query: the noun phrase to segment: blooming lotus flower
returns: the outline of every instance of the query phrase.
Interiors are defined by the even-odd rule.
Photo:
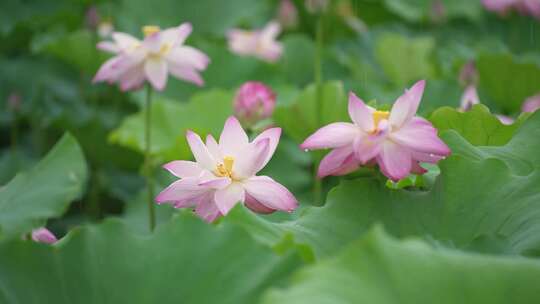
[[[276,94],[268,87],[260,82],[251,81],[253,82],[247,82],[240,87],[237,92],[234,103],[234,111],[236,116],[240,118],[241,121],[247,124],[253,124],[261,120],[271,117],[276,104]]]
[[[210,134],[206,139],[206,145],[198,135],[188,130],[187,141],[194,155],[196,161],[175,161],[165,164],[164,168],[180,179],[162,191],[156,198],[157,203],[170,202],[175,208],[194,208],[196,214],[207,222],[211,222],[221,216],[226,215],[239,201],[254,212],[261,213],[271,213],[277,210],[292,212],[297,206],[297,199],[283,186],[267,176],[256,176],[256,173],[266,165],[272,156],[277,146],[281,132],[281,128],[274,128],[264,131],[250,143],[247,135],[236,118],[231,116],[226,122],[218,143]]]
[[[52,244],[58,241],[54,234],[47,229],[43,227],[33,230],[31,236],[33,241],[43,243]]]
[[[534,112],[539,109],[540,109],[540,94],[533,96],[526,99],[522,106],[522,112]]]
[[[344,175],[355,170],[361,165],[377,164],[385,176],[395,181],[402,179],[411,173],[422,174],[426,172],[419,163],[435,163],[449,155],[451,151],[443,141],[437,136],[437,131],[429,121],[415,115],[422,97],[426,81],[419,81],[396,100],[390,112],[377,110],[368,106],[352,92],[350,93],[348,110],[352,123],[344,122],[338,122],[330,124],[318,130],[301,144],[301,149],[333,149],[321,162],[318,171],[318,177],[324,177],[330,175]]]
[[[112,33],[113,42],[102,42],[98,44],[98,48],[116,55],[103,64],[94,78],[94,82],[106,81],[110,83],[118,82],[122,90],[131,90],[140,88],[147,79],[155,90],[162,90],[166,87],[168,73],[180,79],[202,86],[204,82],[199,73],[207,67],[209,59],[204,53],[192,47],[186,46],[183,43],[192,31],[192,27],[190,23],[185,23],[180,26],[163,30],[156,26],[146,26],[142,29],[146,37],[141,41],[125,33]]]
[[[508,13],[512,9],[516,9],[520,13],[526,15],[531,15],[540,20],[540,1],[536,0],[482,0],[484,7],[488,10],[496,12],[503,15]]]
[[[469,111],[472,107],[473,105],[477,104],[481,103],[480,102],[476,88],[474,85],[469,85],[464,92],[461,98],[461,101],[460,110],[465,111]]]
[[[232,52],[242,56],[252,56],[268,62],[274,62],[278,60],[282,54],[283,48],[281,42],[275,41],[281,30],[279,23],[275,22],[269,22],[263,29],[254,31],[248,31],[237,29],[233,29],[228,32],[228,40],[229,48]]]

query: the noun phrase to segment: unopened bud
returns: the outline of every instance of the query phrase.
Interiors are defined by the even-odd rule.
[[[260,82],[251,81],[253,82],[247,82],[238,89],[234,102],[234,107],[235,115],[244,123],[248,125],[253,125],[260,121],[271,117],[276,104],[276,94],[268,87]]]
[[[58,241],[55,235],[47,229],[43,227],[39,228],[32,231],[32,240],[36,242],[51,244],[52,244]]]
[[[294,28],[297,26],[298,22],[298,12],[291,0],[282,0],[280,3],[278,10],[278,14],[277,18],[279,22],[283,28]]]

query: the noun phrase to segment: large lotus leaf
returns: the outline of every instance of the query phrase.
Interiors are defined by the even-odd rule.
[[[20,173],[7,184],[0,188],[0,238],[19,237],[33,229],[44,225],[47,218],[60,216],[72,201],[81,195],[87,175],[87,169],[84,156],[77,142],[71,135],[67,134],[55,146],[34,168],[27,172]]]
[[[277,256],[268,248],[254,242],[248,234],[236,227],[216,227],[204,223],[188,214],[176,218],[167,224],[161,226],[151,235],[137,235],[120,220],[109,220],[97,226],[88,226],[71,231],[66,238],[53,246],[18,240],[0,244],[0,302],[29,304],[34,303],[134,303],[255,303],[263,290],[281,282],[300,263],[293,253],[286,256]]]
[[[435,74],[435,68],[430,57],[435,47],[435,40],[431,37],[410,38],[396,33],[385,33],[378,38],[375,45],[376,57],[384,72],[397,87],[404,87],[419,79],[433,78]]]
[[[192,97],[189,103],[184,104],[168,100],[157,99],[152,102],[152,126],[151,130],[152,140],[152,153],[164,159],[189,159],[191,155],[185,137],[185,133],[188,128],[202,135],[209,133],[219,135],[226,119],[232,112],[233,93],[221,90],[213,90],[208,92],[200,93]],[[120,127],[113,131],[109,138],[113,142],[140,152],[144,151],[145,144],[144,139],[145,109],[126,118]]]
[[[443,21],[447,18],[468,18],[474,20],[478,19],[482,12],[482,8],[480,2],[467,0],[444,0],[440,1],[424,0],[384,0],[384,3],[391,12],[401,17],[410,22],[420,22],[430,19],[435,22],[439,22]],[[442,12],[437,15],[437,3],[443,7]]]
[[[479,72],[480,86],[480,93],[489,96],[503,111],[510,112],[519,112],[523,101],[528,97],[539,93],[540,89],[540,63],[532,58],[523,58],[514,56],[510,54],[501,54],[481,53],[477,61],[477,67]]]
[[[110,57],[107,53],[97,50],[95,46],[98,38],[91,32],[87,30],[79,30],[69,33],[59,32],[61,33],[48,32],[34,38],[32,46],[33,50],[37,53],[43,53],[52,55],[76,67],[92,76],[98,69],[100,64]]]
[[[440,132],[448,130],[454,130],[474,145],[479,146],[498,146],[506,144],[510,140],[517,129],[522,124],[523,120],[519,120],[515,123],[511,125],[506,125],[500,122],[498,118],[490,113],[488,108],[483,105],[475,105],[470,111],[464,112],[460,112],[453,108],[447,107],[440,108],[434,112],[430,118],[431,121]]]
[[[291,287],[281,290],[273,290],[264,296],[264,304],[282,303],[301,304],[331,304],[366,303],[374,304],[397,303],[449,303],[540,303],[540,294],[537,283],[540,279],[540,261],[522,258],[496,257],[433,247],[420,240],[412,240],[399,241],[387,235],[380,229],[374,229],[359,240],[353,242],[336,256],[322,261],[314,265],[303,268],[293,276]]]
[[[339,248],[362,235],[374,222],[382,222],[390,233],[399,237],[415,235],[444,246],[494,253],[536,255],[540,252],[540,159],[540,112],[529,118],[507,145],[498,147],[474,147],[453,131],[445,132],[444,138],[453,151],[452,156],[440,162],[441,174],[429,191],[400,190],[389,190],[383,182],[374,178],[367,178],[344,181],[330,192],[325,207],[308,207],[297,220],[275,224],[237,209],[229,219],[249,228],[259,240],[267,243],[285,245],[293,243],[302,244],[304,248],[311,248],[316,256],[325,256],[333,253]],[[309,249],[305,254],[310,255]]]
[[[304,91],[297,96],[295,100],[291,103],[277,108],[274,113],[274,118],[277,124],[283,128],[286,134],[290,136],[296,141],[300,143],[311,134],[324,125],[336,121],[349,121],[346,109],[347,100],[342,83],[337,81],[323,83],[321,90],[322,93],[320,113],[318,114],[316,96],[316,85],[309,85]],[[320,114],[320,121],[317,120]]]

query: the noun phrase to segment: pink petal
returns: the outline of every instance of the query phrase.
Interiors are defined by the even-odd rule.
[[[363,137],[357,137],[355,140],[353,145],[355,156],[362,164],[365,164],[377,156],[380,152],[382,148],[382,140],[376,140],[377,137],[372,135],[367,135]]]
[[[427,170],[420,166],[420,164],[416,161],[413,160],[411,167],[411,173],[418,174],[416,175],[421,175],[427,172]]]
[[[120,56],[116,56],[109,59],[101,66],[96,74],[93,79],[94,83],[107,80],[116,80],[119,74],[115,67],[122,59],[122,57]]]
[[[540,109],[540,94],[537,95],[533,96],[532,96],[526,99],[522,106],[522,112],[534,112],[539,109]]]
[[[179,178],[194,177],[200,176],[202,172],[202,168],[200,167],[198,163],[190,161],[179,160],[177,161],[173,161],[163,165],[163,168],[167,170],[172,174]]]
[[[386,141],[383,145],[383,147],[377,159],[377,161],[381,170],[386,176],[394,181],[397,181],[405,177],[410,173],[412,164],[412,160],[411,153],[407,149],[396,144],[390,141]]]
[[[351,144],[343,147],[337,148],[333,150],[324,157],[320,163],[318,170],[317,176],[321,178],[332,175],[341,175],[340,172],[346,174],[358,168],[358,161],[355,160],[354,152]]]
[[[262,47],[261,47],[257,49],[255,55],[259,58],[265,61],[272,63],[277,61],[281,56],[283,52],[283,48],[282,44],[276,41],[270,41],[266,43],[261,43]]]
[[[175,46],[183,44],[187,38],[191,33],[193,28],[191,24],[192,23],[184,23],[176,27],[172,28],[162,31],[162,39],[173,46]]]
[[[429,122],[422,118],[416,117],[397,131],[393,132],[389,135],[392,140],[398,144],[415,151],[429,154],[448,155],[450,154],[450,150],[446,144],[438,137],[436,129]]]
[[[211,223],[222,215],[219,210],[214,200],[214,194],[215,193],[211,192],[200,198],[195,209],[195,213],[201,218],[207,222]]]
[[[348,107],[349,115],[352,121],[364,131],[367,132],[372,132],[374,128],[373,116],[370,110],[361,99],[356,96],[353,92],[349,92],[349,102]]]
[[[109,41],[104,41],[97,44],[97,48],[104,51],[117,54],[116,53],[120,52],[121,49],[114,43]]]
[[[270,214],[276,211],[275,209],[269,208],[259,202],[247,193],[245,193],[245,201],[244,203],[246,207],[256,213],[263,214]]]
[[[239,178],[241,179],[248,178],[254,175],[262,168],[261,166],[267,158],[269,151],[269,146],[270,138],[265,138],[261,140],[247,145],[237,154],[240,156],[235,159],[234,168],[235,178]]]
[[[297,208],[298,203],[294,196],[285,187],[266,176],[256,176],[244,181],[244,188],[247,193],[260,203],[269,208],[273,209],[286,211],[290,212]]]
[[[166,56],[167,60],[179,67],[181,67],[199,70],[204,70],[208,65],[210,61],[208,56],[202,52],[192,47],[184,46],[173,48]]]
[[[144,70],[142,66],[137,66],[127,71],[121,76],[120,81],[120,87],[122,91],[126,91],[139,89],[144,83],[145,79],[145,75]]]
[[[262,39],[266,39],[271,40],[275,39],[280,33],[281,31],[281,27],[279,23],[274,21],[271,21],[265,26],[261,32]]]
[[[132,36],[128,34],[120,32],[116,32],[111,35],[113,39],[121,50],[124,50],[132,48],[140,44],[140,41]]]
[[[219,145],[221,150],[225,156],[236,156],[238,152],[242,149],[247,145],[249,141],[248,137],[246,133],[243,129],[239,122],[234,116],[230,116],[226,121],[222,132],[219,141]]]
[[[389,120],[391,125],[397,128],[399,128],[413,117],[414,117],[416,113],[424,91],[425,85],[425,81],[421,80],[416,83],[408,90],[406,90],[404,94],[397,99],[392,108],[390,114]]]
[[[464,111],[469,111],[472,107],[473,105],[477,104],[481,103],[480,102],[476,88],[474,85],[471,85],[466,88],[461,98],[461,102],[460,109]]]
[[[153,54],[159,54],[160,51],[163,45],[163,33],[161,32],[156,32],[152,34],[149,34],[151,35],[145,37],[142,43],[143,48],[149,52]]]
[[[511,117],[503,115],[495,115],[499,121],[503,124],[508,125],[510,125],[514,123],[514,119]]]
[[[257,172],[264,168],[274,154],[280,139],[281,132],[281,128],[271,128],[264,131],[256,137],[253,141],[253,143],[256,143],[265,139],[269,139],[269,142],[268,151],[264,160],[259,166],[259,167],[255,169],[256,171]]]
[[[165,88],[167,80],[168,71],[166,61],[159,59],[149,58],[145,63],[144,68],[145,74],[147,78],[152,85],[156,90],[161,91]]]
[[[336,148],[351,144],[356,136],[360,134],[359,129],[350,123],[338,122],[337,123],[333,123],[323,127],[318,130],[304,141],[300,146],[303,149],[319,149]]]
[[[243,203],[245,197],[245,193],[244,189],[241,184],[237,183],[232,183],[226,188],[216,191],[215,196],[215,201],[217,206],[221,213],[221,214],[226,215],[238,202]]]
[[[33,241],[41,243],[53,244],[57,242],[57,239],[55,235],[47,229],[43,227],[33,230],[31,236]]]
[[[437,163],[441,160],[445,158],[445,156],[433,154],[423,153],[419,152],[411,151],[411,155],[413,159],[419,162],[436,164]]]
[[[199,136],[193,132],[188,130],[186,137],[189,145],[194,156],[197,162],[203,168],[212,171],[216,169],[217,163],[210,153],[207,148],[204,144]]]
[[[210,134],[208,134],[206,140],[206,145],[209,152],[213,157],[215,160],[219,160],[223,159],[223,156],[220,150],[217,142],[214,137]]]
[[[174,182],[158,194],[155,200],[158,204],[165,203],[163,202],[189,203],[189,205],[194,205],[198,198],[202,195],[211,190],[211,188],[199,186],[199,178],[184,178]]]
[[[217,177],[207,171],[201,179],[198,185],[203,187],[215,189],[221,189],[225,188],[231,184],[231,179],[228,177]]]
[[[168,69],[169,73],[179,79],[192,83],[198,86],[202,86],[204,85],[204,81],[200,74],[194,69],[192,68],[177,66],[179,65],[169,64]]]

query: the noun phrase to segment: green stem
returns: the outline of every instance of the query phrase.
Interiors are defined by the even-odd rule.
[[[322,60],[323,38],[323,15],[319,15],[316,26],[316,48],[314,64],[314,77],[316,88],[316,118],[318,128],[322,125],[322,100],[323,90],[322,83],[323,79],[322,74]],[[314,153],[314,166],[313,175],[314,181],[313,194],[316,205],[321,203],[322,189],[322,183],[321,179],[317,178],[317,169],[320,163],[321,157],[320,153]]]
[[[14,154],[16,153],[18,142],[18,116],[16,112],[14,112],[13,115],[13,119],[11,129],[11,149]]]
[[[146,104],[145,135],[145,152],[144,171],[146,178],[148,197],[149,224],[150,231],[153,231],[156,223],[155,215],[154,196],[154,186],[151,153],[151,101],[152,89],[150,85],[147,85],[146,92]]]

